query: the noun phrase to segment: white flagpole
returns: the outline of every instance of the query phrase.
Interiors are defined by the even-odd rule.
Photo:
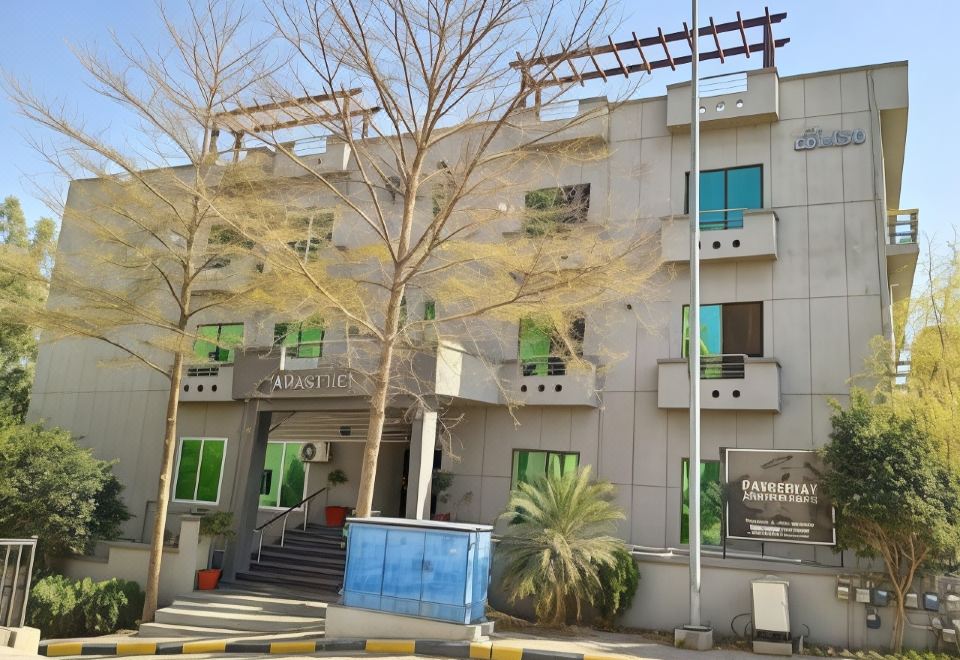
[[[690,438],[688,473],[689,494],[688,525],[690,590],[689,597],[689,626],[701,626],[701,606],[700,602],[701,580],[700,552],[701,548],[700,527],[700,316],[699,208],[700,168],[699,155],[700,125],[698,0],[692,0],[692,24],[691,97],[691,160],[689,186],[690,255],[689,259],[690,277],[689,335],[687,351],[688,355],[690,393]]]

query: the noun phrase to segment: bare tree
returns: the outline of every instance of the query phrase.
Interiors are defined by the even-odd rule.
[[[600,189],[581,185],[580,166],[607,162],[606,126],[614,102],[598,102],[568,119],[541,121],[540,108],[570,89],[553,83],[564,56],[597,41],[610,16],[607,2],[532,0],[314,0],[286,3],[271,13],[277,28],[296,53],[296,66],[269,86],[269,103],[233,110],[225,118],[240,141],[245,133],[267,143],[275,151],[273,170],[289,172],[273,194],[287,209],[283,221],[243,222],[234,227],[257,245],[277,286],[273,299],[278,308],[346,327],[345,337],[363,338],[364,354],[350,365],[365,374],[370,410],[356,514],[370,516],[380,443],[389,404],[404,394],[425,401],[416,361],[448,340],[496,362],[521,318],[539,324],[554,357],[589,369],[580,347],[583,314],[599,315],[611,304],[643,293],[660,261],[650,225],[634,217],[603,217],[608,201]],[[278,129],[311,124],[327,134],[327,153],[318,160],[278,137]],[[407,313],[408,296],[419,312]]]
[[[60,253],[52,274],[50,303],[45,307],[33,307],[13,298],[2,300],[2,310],[44,331],[46,340],[81,338],[103,342],[115,348],[119,361],[137,364],[161,374],[170,382],[162,440],[162,455],[142,621],[152,622],[157,605],[159,576],[174,457],[179,396],[184,361],[192,354],[198,317],[225,306],[237,307],[256,286],[252,278],[227,282],[216,275],[227,260],[248,255],[248,246],[231,231],[226,216],[256,205],[239,199],[234,181],[242,178],[243,164],[218,163],[214,116],[271,72],[269,44],[272,35],[252,37],[247,12],[220,0],[199,0],[190,6],[185,26],[178,26],[161,6],[166,42],[157,52],[140,43],[114,35],[115,57],[80,48],[75,54],[90,77],[92,88],[130,119],[135,132],[115,139],[75,117],[65,104],[45,99],[9,75],[6,89],[21,114],[45,131],[33,143],[60,174],[72,180],[69,204],[62,204],[63,226]],[[28,275],[27,264],[12,257],[0,261],[0,270]]]

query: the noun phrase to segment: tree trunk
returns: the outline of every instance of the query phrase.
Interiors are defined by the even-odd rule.
[[[176,428],[182,376],[183,356],[179,351],[175,357],[171,373],[166,418],[160,474],[156,499],[157,503],[154,519],[143,611],[141,622],[153,622],[158,602],[159,583],[166,519],[170,496],[173,465],[176,448]]]
[[[403,294],[402,288],[392,292],[388,305],[385,323],[386,330],[374,379],[374,388],[371,397],[367,436],[364,448],[363,461],[355,516],[363,518],[370,517],[372,510],[372,503],[382,432],[384,423],[396,333],[399,325],[400,304]]]
[[[898,597],[895,605],[894,618],[891,641],[891,651],[894,653],[900,653],[902,649],[904,633],[905,633],[905,610],[902,597]]]

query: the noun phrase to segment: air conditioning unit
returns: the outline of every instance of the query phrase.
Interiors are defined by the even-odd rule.
[[[303,445],[300,451],[300,457],[302,461],[306,463],[321,462],[329,462],[331,458],[331,448],[329,442],[310,442]]]

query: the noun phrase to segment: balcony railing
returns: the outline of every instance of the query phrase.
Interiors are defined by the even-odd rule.
[[[701,231],[713,231],[742,228],[744,223],[743,212],[750,210],[744,207],[742,208],[719,209],[701,210],[699,226]]]
[[[701,378],[706,379],[743,379],[745,375],[745,361],[747,357],[745,354],[719,354],[717,355],[701,355],[700,360],[700,366]]]
[[[892,210],[888,211],[887,220],[887,240],[889,245],[916,244],[918,237],[918,221],[919,209],[906,209],[904,210]]]
[[[566,360],[558,356],[541,356],[537,357],[532,357],[521,360],[521,376],[562,376],[566,374],[567,368]]]

